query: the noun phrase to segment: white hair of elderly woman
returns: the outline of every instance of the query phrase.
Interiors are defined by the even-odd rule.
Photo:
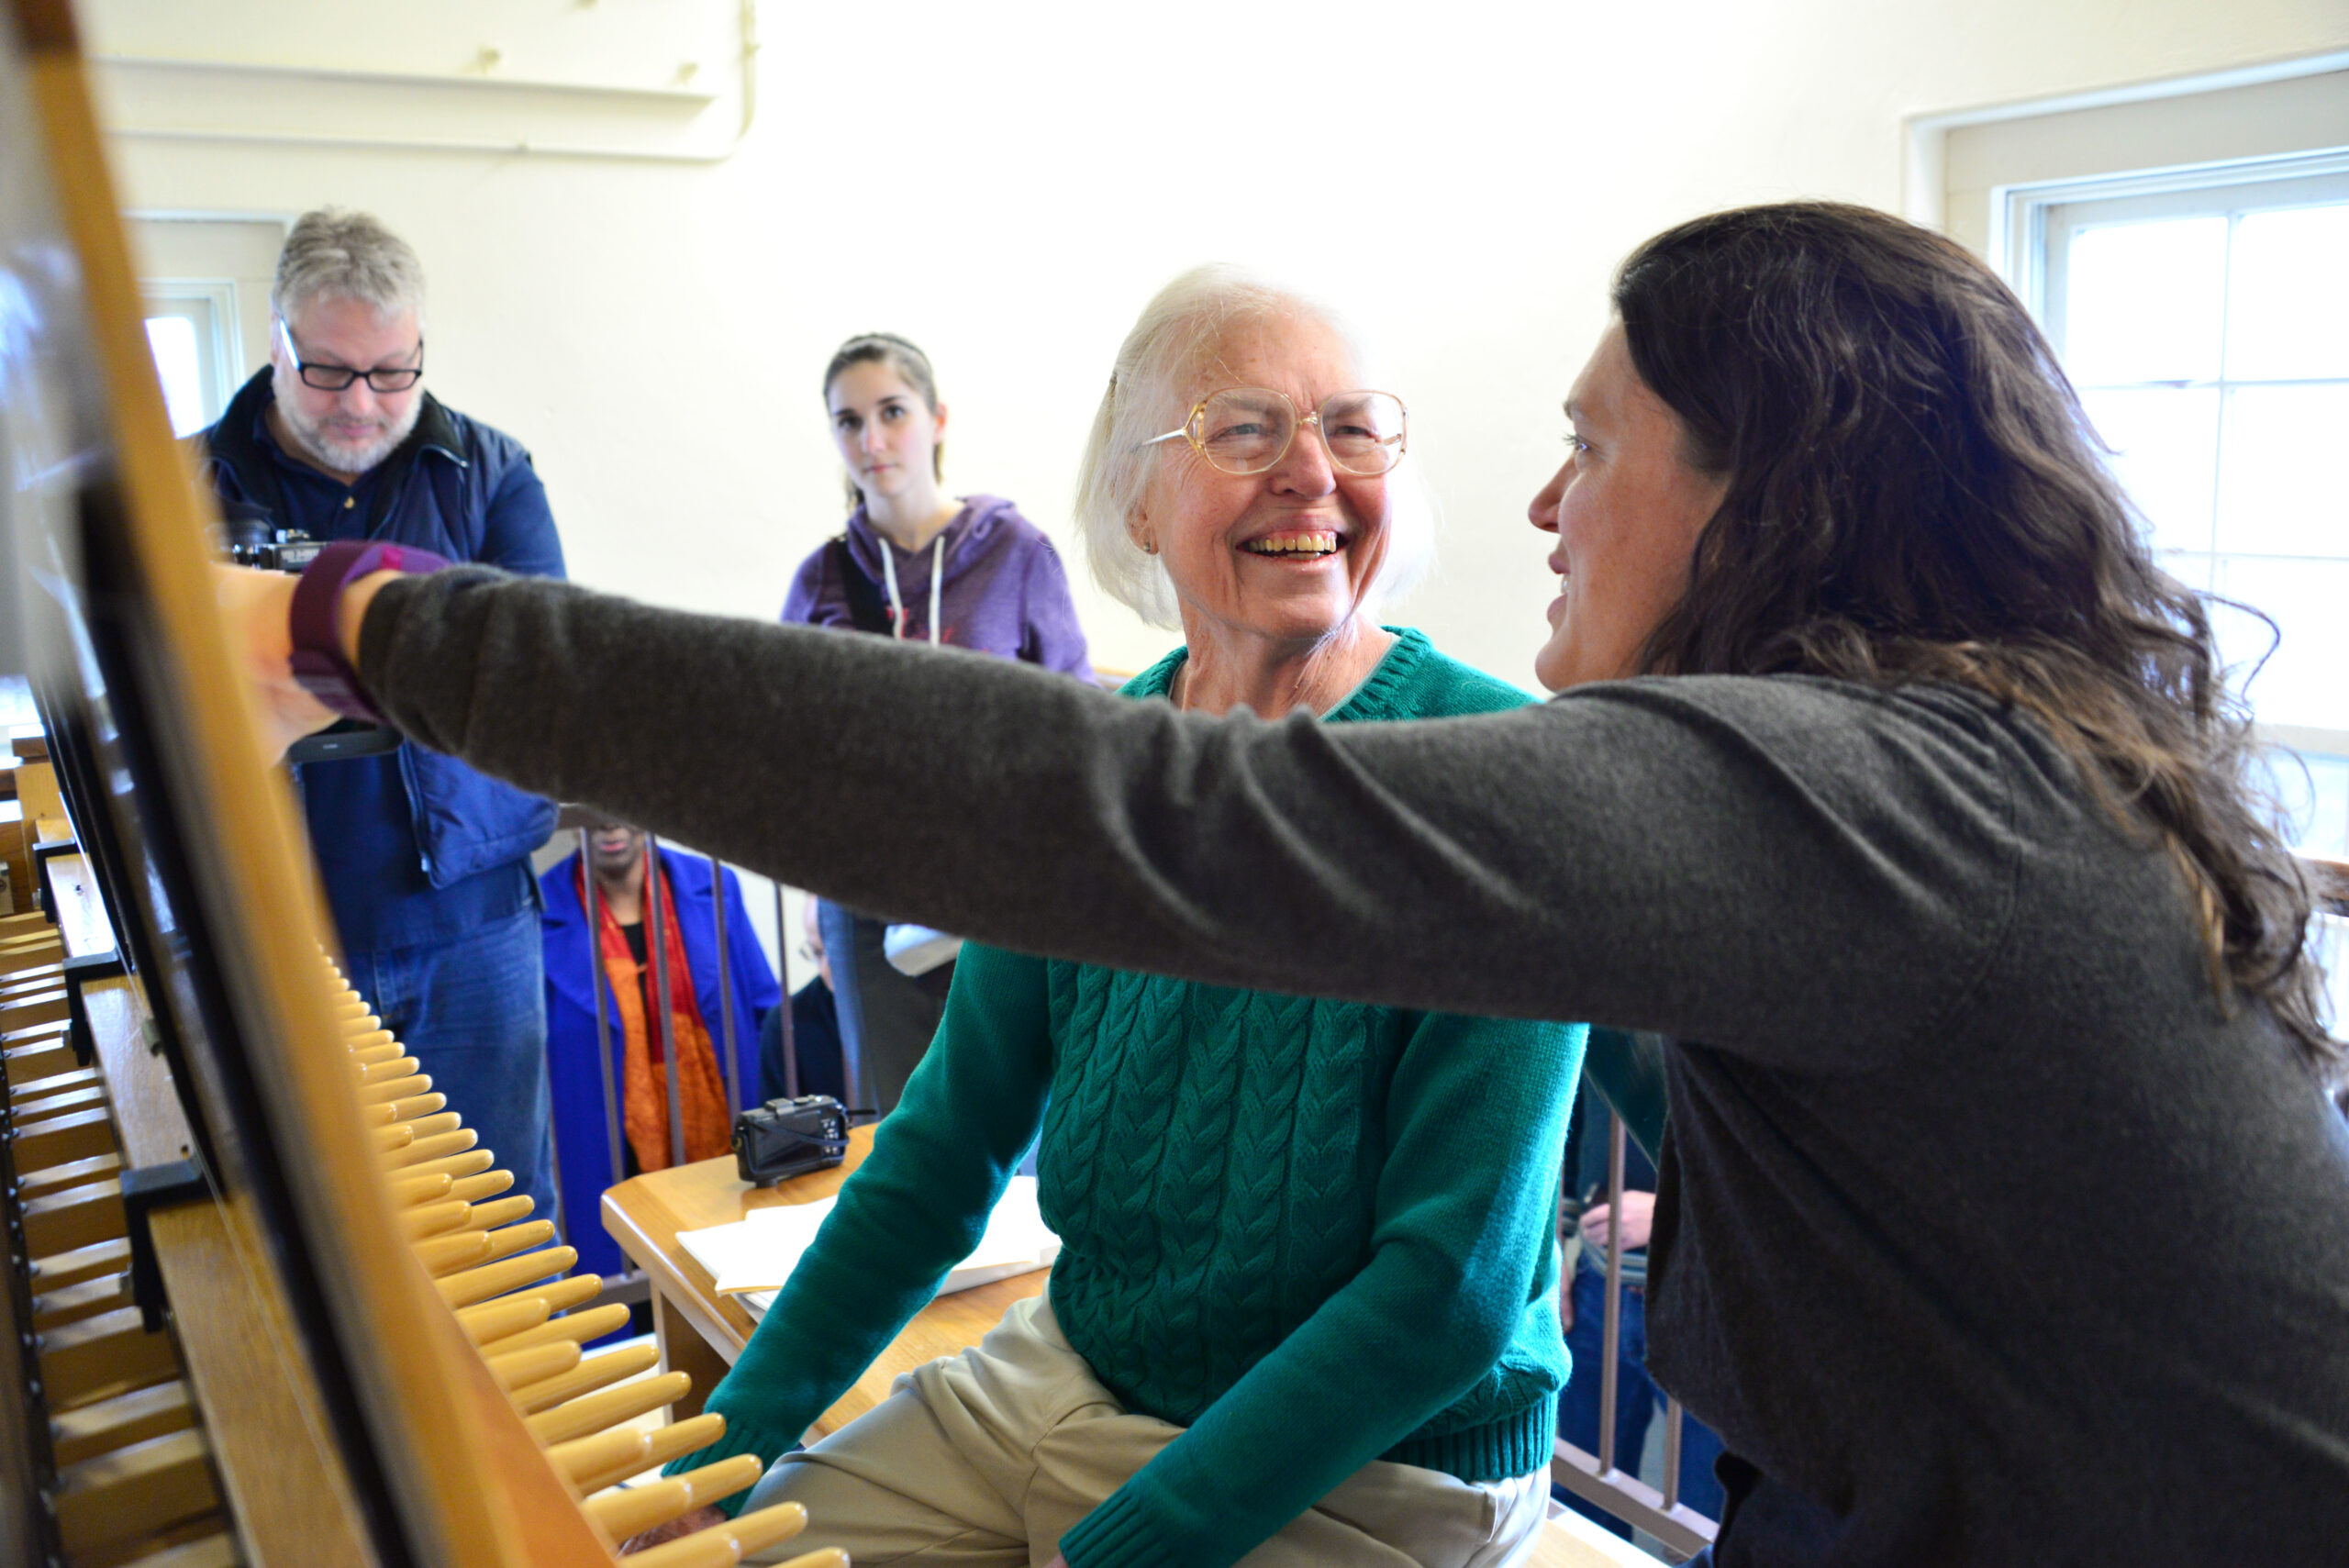
[[[1326,326],[1345,345],[1358,373],[1368,373],[1360,338],[1343,317],[1323,303],[1227,265],[1207,264],[1182,272],[1148,303],[1120,348],[1086,442],[1079,470],[1074,511],[1092,575],[1107,593],[1153,626],[1180,628],[1174,592],[1158,557],[1143,551],[1129,533],[1128,521],[1175,443],[1151,444],[1153,439],[1180,425],[1188,411],[1185,384],[1234,325],[1303,318]],[[1387,477],[1388,519],[1385,558],[1363,594],[1362,613],[1369,615],[1418,584],[1433,563],[1433,500],[1408,453]]]
[[[296,220],[282,249],[271,293],[273,311],[290,323],[293,312],[320,297],[344,297],[369,305],[384,318],[412,309],[421,328],[425,304],[425,275],[420,261],[411,247],[372,215],[327,206],[304,214]]]

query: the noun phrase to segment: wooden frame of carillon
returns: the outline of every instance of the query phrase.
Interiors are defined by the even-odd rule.
[[[641,1431],[628,1423],[678,1398],[685,1375],[649,1377],[651,1349],[581,1356],[626,1310],[586,1307],[596,1281],[555,1278],[575,1260],[503,1189],[511,1184],[324,958],[327,922],[286,784],[263,765],[250,693],[214,598],[211,511],[170,432],[64,0],[10,0],[0,19],[0,539],[12,554],[22,634],[73,839],[40,849],[56,933],[0,921],[0,1064],[8,1073],[0,1151],[13,1257],[0,1322],[26,1375],[0,1367],[0,1559],[79,1567],[224,1568],[228,1563],[480,1568],[607,1562],[617,1541],[749,1485],[758,1465],[747,1457],[627,1492],[598,1489],[714,1440],[716,1416]],[[685,1537],[629,1560],[653,1568],[726,1564],[794,1533],[800,1511],[787,1506]],[[101,1101],[113,1114],[95,1132],[87,1107]]]

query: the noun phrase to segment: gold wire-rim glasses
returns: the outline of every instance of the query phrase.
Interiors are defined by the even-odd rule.
[[[1276,389],[1245,386],[1219,388],[1199,398],[1192,406],[1182,426],[1142,443],[1146,447],[1182,438],[1217,471],[1241,477],[1258,475],[1276,468],[1293,448],[1298,433],[1308,424],[1314,426],[1335,469],[1355,477],[1375,477],[1392,472],[1406,452],[1408,439],[1408,407],[1397,395],[1374,389],[1352,389],[1330,395],[1310,413],[1299,416],[1293,399]],[[1240,471],[1225,467],[1209,450],[1205,438],[1204,422],[1208,406],[1217,399],[1236,393],[1259,395],[1277,401],[1289,416],[1288,435],[1279,449],[1259,465]],[[1323,416],[1333,405],[1348,398],[1383,397],[1394,405],[1397,418],[1392,438],[1374,438],[1375,451],[1386,460],[1376,468],[1356,468],[1342,459],[1330,440]]]

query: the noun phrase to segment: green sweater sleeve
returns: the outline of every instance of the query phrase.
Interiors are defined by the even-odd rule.
[[[1581,1028],[1430,1014],[1419,1022],[1392,1080],[1387,1114],[1390,1150],[1377,1185],[1372,1255],[1364,1268],[1130,1481],[1061,1539],[1071,1568],[1216,1568],[1237,1561],[1365,1463],[1381,1456],[1491,1372],[1531,1309],[1553,1241],[1560,1161],[1585,1036]]]
[[[1042,962],[966,943],[961,954],[940,1031],[908,1082],[899,1105],[879,1126],[873,1151],[844,1184],[836,1207],[706,1407],[726,1416],[728,1429],[719,1443],[670,1463],[667,1474],[747,1451],[770,1465],[842,1394],[931,1296],[941,1278],[978,1243],[995,1203],[1035,1136],[1049,1086],[1052,1058]],[[722,1506],[737,1510],[748,1494],[739,1494]]]

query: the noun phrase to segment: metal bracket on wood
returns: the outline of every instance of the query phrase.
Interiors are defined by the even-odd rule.
[[[30,844],[30,853],[34,863],[36,890],[41,910],[53,923],[57,918],[58,905],[52,884],[50,868],[52,861],[64,854],[80,853],[80,844],[71,838]],[[28,822],[27,834],[29,839],[30,826]]]
[[[85,1068],[92,1062],[95,1046],[84,999],[84,987],[89,981],[123,976],[127,971],[117,950],[106,952],[66,957],[61,964],[67,987],[69,1020],[69,1040],[78,1063]]]
[[[141,1314],[142,1326],[149,1334],[161,1329],[166,1314],[166,1301],[149,1221],[153,1211],[207,1197],[210,1190],[199,1160],[192,1157],[124,1172],[119,1181],[130,1256],[129,1280],[132,1296]]]

